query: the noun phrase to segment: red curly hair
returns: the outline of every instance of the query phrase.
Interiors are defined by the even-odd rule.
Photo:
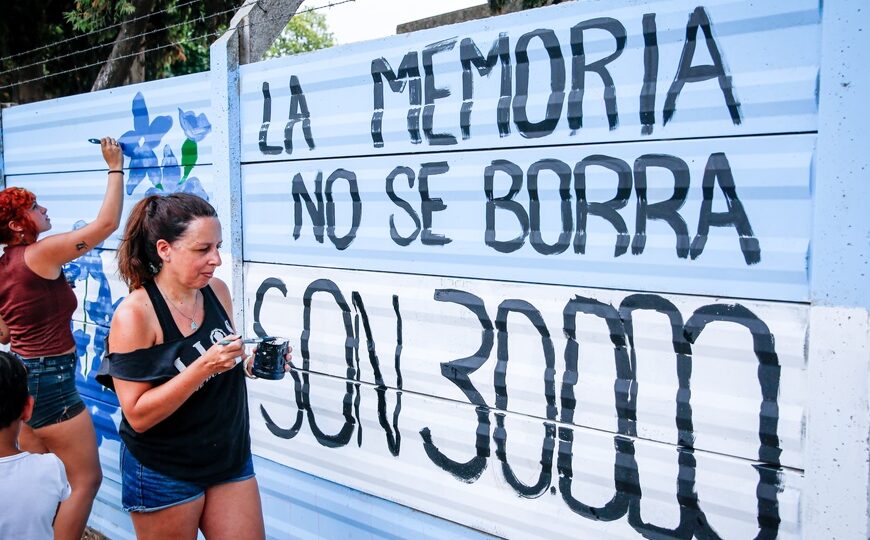
[[[35,224],[26,213],[31,210],[36,199],[35,195],[26,189],[17,187],[11,187],[0,191],[0,244],[9,245],[15,245],[34,242],[38,234]],[[9,226],[12,221],[18,222],[23,228],[21,236],[17,231],[12,230]]]

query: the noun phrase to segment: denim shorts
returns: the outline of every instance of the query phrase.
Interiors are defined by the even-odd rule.
[[[27,423],[30,427],[36,429],[69,420],[85,410],[85,406],[78,392],[75,382],[75,374],[77,358],[74,352],[62,355],[32,358],[21,358],[28,371],[28,389],[35,401],[33,415]]]
[[[180,480],[158,472],[143,465],[130,453],[126,445],[122,443],[120,452],[122,483],[122,508],[128,512],[153,512],[192,501],[204,496],[206,489],[215,485],[243,481],[255,477],[251,455],[237,475],[220,482],[209,484]]]

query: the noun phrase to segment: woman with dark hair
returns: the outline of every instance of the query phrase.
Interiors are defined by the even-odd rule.
[[[20,432],[21,449],[34,453],[50,452],[57,455],[65,465],[72,491],[71,496],[61,504],[55,523],[55,534],[58,539],[80,539],[102,478],[93,423],[75,386],[76,348],[70,326],[71,318],[78,302],[61,269],[63,265],[83,255],[112,234],[120,224],[123,201],[123,156],[116,140],[104,137],[100,142],[103,157],[109,168],[107,188],[97,218],[79,229],[39,239],[41,234],[51,229],[51,222],[44,207],[38,204],[34,194],[23,188],[11,187],[0,192],[0,241],[5,247],[0,263],[0,343],[11,343],[11,351],[21,358],[27,367],[29,391],[35,399],[33,415]]]
[[[121,434],[122,505],[131,515],[137,538],[196,538],[199,528],[207,538],[264,538],[264,528],[258,488],[253,469],[245,375],[250,376],[250,363],[231,321],[232,306],[229,288],[213,274],[221,262],[222,229],[212,205],[195,195],[177,193],[166,196],[150,196],[138,202],[130,213],[118,254],[119,273],[132,290],[115,311],[108,339],[108,351],[96,380],[116,390],[122,410]]]

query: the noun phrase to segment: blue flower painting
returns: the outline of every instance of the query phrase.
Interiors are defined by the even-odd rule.
[[[130,158],[130,171],[126,186],[127,194],[131,194],[138,184],[146,177],[155,185],[161,182],[161,172],[154,149],[160,144],[161,140],[171,127],[173,122],[171,116],[159,116],[151,120],[143,95],[138,91],[132,102],[133,129],[123,134],[119,139],[124,154]]]
[[[211,125],[204,113],[197,115],[192,111],[184,111],[179,108],[179,121],[186,137],[196,143],[200,142],[211,130]]]
[[[211,131],[212,127],[205,114],[178,109],[179,124],[185,136],[185,140],[181,148],[181,164],[170,145],[164,145],[162,151],[162,159],[158,162],[157,150],[163,138],[172,127],[173,119],[169,116],[158,116],[151,120],[144,97],[141,93],[137,93],[133,100],[132,110],[133,116],[133,129],[123,134],[120,140],[124,154],[130,157],[130,172],[126,187],[127,194],[131,194],[146,177],[152,186],[146,190],[145,195],[157,194],[162,195],[178,192],[191,193],[208,200],[208,196],[198,178],[190,175],[198,159],[198,145]]]
[[[86,319],[83,328],[75,329],[73,335],[76,345],[76,354],[81,365],[85,367],[85,374],[76,373],[77,384],[83,390],[82,394],[90,399],[85,399],[95,423],[102,427],[97,430],[98,444],[104,439],[120,440],[112,417],[120,409],[116,396],[96,382],[94,378],[101,364],[112,315],[124,297],[119,298],[113,302],[109,281],[104,271],[101,254],[104,250],[101,243],[92,250],[67,265],[64,272],[68,280],[72,278],[75,282],[84,282],[84,294],[87,299],[88,290],[94,282],[97,286],[97,300],[84,300]],[[86,222],[79,220],[72,229],[80,229]],[[92,344],[93,355],[89,358],[88,347]]]
[[[198,196],[208,201],[208,196],[197,177],[182,177],[180,167],[175,156],[170,147],[166,144],[163,151],[164,154],[161,169],[161,179],[159,183],[146,190],[145,195],[148,196],[153,194],[160,195],[164,195],[177,192],[190,193]]]

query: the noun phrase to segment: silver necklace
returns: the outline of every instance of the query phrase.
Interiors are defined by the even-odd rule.
[[[159,286],[157,287],[161,294],[178,313],[189,320],[191,330],[197,330],[199,326],[194,319],[198,306],[199,292],[197,289],[195,296],[194,308],[193,317],[186,315],[169,297],[169,296],[163,293]]]

